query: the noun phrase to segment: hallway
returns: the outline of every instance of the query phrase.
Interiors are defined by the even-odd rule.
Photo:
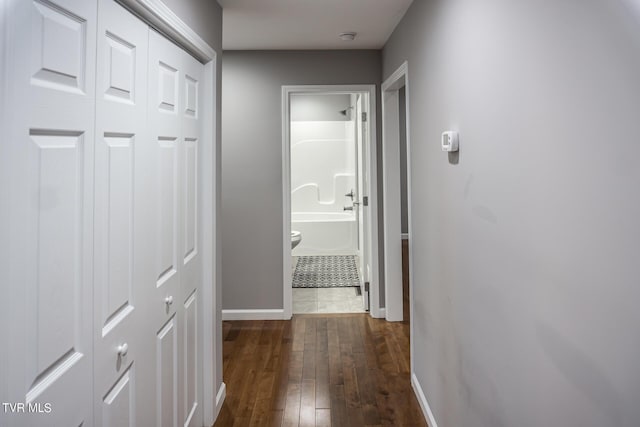
[[[375,426],[379,425],[426,426],[410,384],[409,339],[409,322],[394,323],[372,318],[366,314],[335,314],[331,315],[295,315],[291,321],[238,321],[224,322],[224,380],[227,385],[227,396],[215,426]]]

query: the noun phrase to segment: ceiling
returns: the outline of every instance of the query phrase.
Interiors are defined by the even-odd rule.
[[[413,0],[217,0],[223,8],[223,50],[271,50],[278,49],[287,50],[328,49],[377,49],[382,48]],[[339,37],[339,33],[353,31],[358,33],[356,39],[350,42],[342,41]]]

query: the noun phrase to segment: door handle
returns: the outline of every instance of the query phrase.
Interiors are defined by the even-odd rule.
[[[173,297],[171,296],[167,296],[164,300],[165,303],[169,306],[173,304]]]
[[[127,355],[128,349],[128,345],[127,343],[123,343],[117,347],[117,352],[118,356],[123,357],[124,357]]]

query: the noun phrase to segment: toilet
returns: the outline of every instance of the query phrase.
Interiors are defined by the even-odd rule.
[[[296,247],[301,241],[301,232],[292,230],[291,233],[291,247],[292,249]]]

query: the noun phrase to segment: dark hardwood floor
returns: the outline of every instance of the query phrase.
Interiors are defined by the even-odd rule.
[[[215,426],[384,426],[427,426],[410,385],[409,326],[407,309],[404,322],[392,323],[372,318],[367,314],[295,315],[291,321],[239,321],[223,322],[224,381],[227,387],[227,396]],[[404,264],[404,272],[405,304],[408,304],[408,264]],[[408,247],[403,241],[403,258],[407,259]]]
[[[227,386],[227,397],[215,426],[378,426],[385,425],[408,426],[427,426],[410,385],[409,344],[408,323],[393,323],[371,318],[366,314],[349,315],[295,315],[291,321],[242,321],[224,322],[224,380]]]

